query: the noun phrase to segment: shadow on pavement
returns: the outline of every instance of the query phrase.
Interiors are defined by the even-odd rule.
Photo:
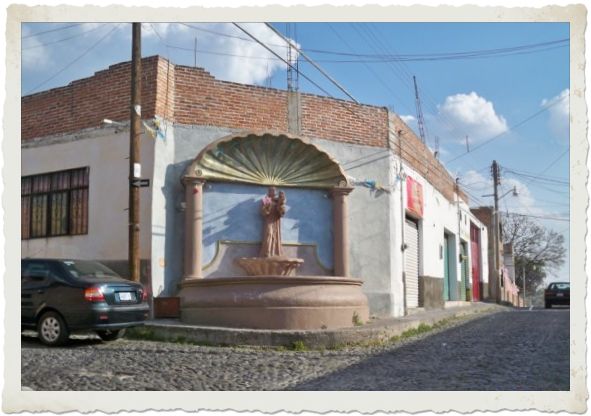
[[[58,348],[75,348],[84,347],[103,344],[103,342],[100,338],[96,337],[96,338],[90,335],[86,336],[75,336],[74,338],[70,338],[64,345],[56,347],[50,347],[44,344],[38,339],[36,335],[26,334],[21,334],[21,348],[35,348],[44,349],[49,348],[53,349]]]

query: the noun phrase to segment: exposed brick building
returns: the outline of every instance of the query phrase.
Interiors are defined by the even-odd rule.
[[[477,266],[480,281],[487,281],[486,255],[477,256],[479,264],[472,264],[470,251],[476,248],[486,254],[486,229],[470,212],[466,195],[457,189],[455,181],[428,148],[400,118],[385,108],[303,93],[297,93],[218,80],[203,69],[174,65],[162,57],[154,56],[142,60],[142,119],[159,133],[157,139],[146,133],[142,139],[142,176],[151,179],[151,187],[142,191],[142,235],[141,250],[143,279],[151,284],[154,296],[173,296],[183,273],[183,193],[180,181],[183,171],[205,146],[227,135],[300,137],[337,161],[356,188],[350,197],[350,253],[351,273],[363,279],[372,312],[382,315],[402,316],[407,308],[440,305],[445,300],[469,300],[473,266]],[[75,219],[67,219],[60,234],[52,234],[53,208],[39,207],[23,211],[25,226],[36,228],[35,235],[23,236],[23,256],[99,258],[124,272],[126,266],[128,147],[128,134],[130,90],[130,66],[128,62],[114,65],[87,78],[75,81],[66,86],[22,97],[21,132],[23,159],[23,177],[41,177],[52,172],[87,167],[89,172],[87,212],[76,214],[69,205],[62,210],[68,215],[87,215],[87,234],[72,235],[67,226]],[[224,228],[216,235],[212,227],[204,237],[212,251],[204,270],[214,264],[219,253],[214,246],[229,239]],[[319,263],[329,272],[332,268],[332,257],[323,253],[322,242],[303,239],[301,234],[293,234],[293,244],[317,244]],[[478,230],[476,246],[471,245],[470,226]],[[411,244],[415,253],[405,253],[399,248]],[[203,192],[215,193],[219,186],[214,183]],[[407,243],[404,228],[417,239]],[[104,126],[104,118],[123,124]],[[23,197],[27,204],[36,197],[32,194]],[[254,237],[245,234],[244,239],[256,241]]]

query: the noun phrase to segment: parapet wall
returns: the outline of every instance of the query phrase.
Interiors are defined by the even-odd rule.
[[[177,123],[224,127],[236,129],[288,131],[288,100],[287,91],[218,80],[203,69],[176,65],[159,56],[142,59],[142,118],[146,119],[158,116]],[[120,121],[128,120],[130,116],[129,104],[130,96],[130,62],[113,65],[87,78],[74,81],[66,86],[23,97],[21,102],[22,140],[72,132],[85,128],[98,127],[105,118]],[[348,101],[308,94],[301,94],[301,134],[305,136],[372,146],[386,147],[388,136],[387,112],[385,108],[352,103]]]

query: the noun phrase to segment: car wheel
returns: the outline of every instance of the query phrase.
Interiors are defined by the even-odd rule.
[[[40,340],[46,345],[53,346],[61,345],[65,343],[69,336],[69,331],[62,317],[58,313],[50,311],[42,315],[38,323],[38,335]]]
[[[104,341],[112,341],[116,340],[120,338],[124,335],[125,331],[125,329],[121,329],[119,330],[105,330],[97,331],[98,336]]]

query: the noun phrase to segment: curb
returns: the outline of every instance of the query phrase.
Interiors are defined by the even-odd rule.
[[[427,311],[399,318],[389,318],[374,320],[362,326],[331,330],[267,330],[197,326],[184,324],[177,320],[155,320],[146,322],[143,326],[128,329],[126,335],[127,339],[188,343],[211,346],[252,346],[285,347],[292,348],[299,346],[303,349],[339,348],[349,346],[361,346],[384,342],[393,337],[400,336],[406,331],[418,328],[422,325],[432,326],[440,322],[471,315],[486,315],[514,309],[501,305],[481,303],[467,306],[438,310]]]

